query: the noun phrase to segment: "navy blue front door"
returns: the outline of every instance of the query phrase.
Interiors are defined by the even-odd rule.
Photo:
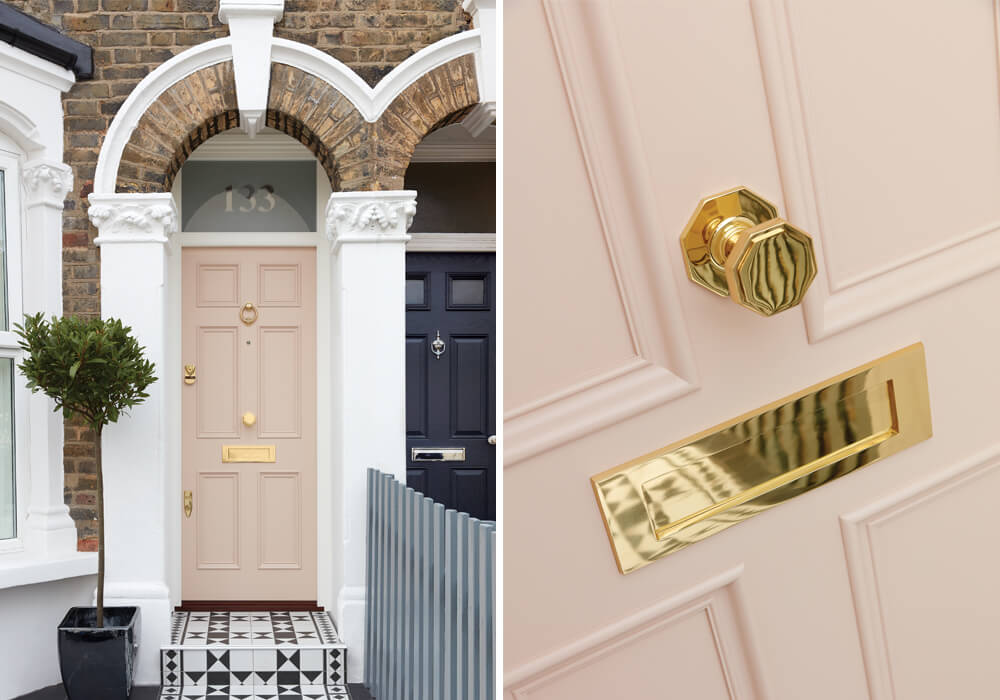
[[[495,255],[476,253],[408,253],[407,258],[406,303],[406,406],[408,485],[450,508],[487,520],[495,520],[495,448],[489,441],[495,433]]]

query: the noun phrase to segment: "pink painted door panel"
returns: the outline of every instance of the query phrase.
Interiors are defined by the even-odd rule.
[[[504,55],[504,514],[504,684],[507,700],[555,700],[604,697],[785,700],[926,700],[994,697],[995,620],[1000,619],[1000,520],[993,495],[1000,480],[1000,446],[995,425],[1000,328],[994,303],[1000,290],[1000,55],[997,0],[883,0],[511,0],[504,5],[505,36],[517,45]],[[925,345],[935,435],[924,443],[834,481],[624,577],[618,573],[589,477],[918,341]],[[765,319],[688,281],[678,238],[699,199],[741,184],[755,190],[815,239],[818,274],[801,307]]]
[[[182,362],[195,365],[196,382],[183,386],[182,488],[193,493],[193,513],[183,519],[183,600],[316,600],[316,371],[315,250],[299,248],[185,248],[183,254]],[[248,455],[252,461],[223,460],[228,447],[261,448],[262,452]],[[273,447],[273,461],[264,461]],[[252,303],[254,313],[243,306]]]

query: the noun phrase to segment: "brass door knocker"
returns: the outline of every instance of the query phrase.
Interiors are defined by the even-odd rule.
[[[446,348],[446,344],[441,338],[440,331],[437,331],[436,338],[432,341],[431,346],[432,353],[434,354],[436,359],[440,359],[444,353]]]
[[[240,309],[240,319],[245,325],[250,326],[258,319],[258,312],[255,306],[252,303],[248,302]]]

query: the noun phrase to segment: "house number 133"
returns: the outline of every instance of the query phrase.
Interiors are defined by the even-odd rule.
[[[274,209],[276,202],[274,195],[274,187],[270,185],[264,185],[259,188],[249,185],[242,185],[235,190],[247,201],[239,203],[236,209],[234,209],[234,187],[230,184],[226,189],[225,213],[230,213],[236,211],[242,213],[258,212],[265,213]]]

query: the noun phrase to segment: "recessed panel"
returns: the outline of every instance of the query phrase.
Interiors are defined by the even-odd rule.
[[[197,488],[194,494],[194,507],[197,535],[196,547],[197,565],[198,569],[239,569],[240,529],[239,492],[239,474],[235,472],[213,473],[203,472],[198,475]]]
[[[584,698],[605,698],[654,699],[681,698],[693,700],[731,700],[727,669],[722,665],[715,631],[707,611],[702,610],[668,624],[653,625],[631,633],[580,663],[574,663],[559,671],[550,673],[517,693],[519,700],[580,700]]]
[[[428,338],[423,335],[406,337],[406,425],[407,435],[411,437],[426,437],[428,429],[428,379],[427,354]]]
[[[239,284],[239,265],[209,264],[199,264],[197,268],[196,293],[196,303],[198,307],[228,307],[238,305],[240,289]]]
[[[969,478],[966,471],[953,481],[940,484],[933,492],[921,495],[899,513],[865,523],[871,539],[871,559],[864,564],[873,566],[879,604],[873,621],[883,626],[890,672],[896,698],[964,698],[987,697],[993,694],[996,637],[992,622],[1000,618],[1000,600],[995,593],[1000,587],[1000,567],[994,555],[1000,523],[995,503],[1000,483],[1000,469],[994,466]]]
[[[489,339],[485,336],[453,337],[451,339],[451,422],[452,437],[477,437],[486,435],[489,415],[488,386],[490,372],[489,361]]]
[[[506,413],[520,411],[630,362],[636,354],[605,233],[578,134],[553,45],[550,24],[540,2],[506,3],[507,21],[516,16],[520,49],[504,55],[504,77],[514,88],[505,93],[504,132],[507,142],[519,144],[504,154],[504,259],[516,261],[517,281],[504,287],[505,364],[518,370],[504,374],[503,400]],[[674,65],[662,58],[670,43],[662,39],[669,26],[657,24],[653,64],[660,77],[634,87],[632,92],[662,95],[664,91],[643,86],[664,84],[662,75]],[[660,104],[648,116],[659,125],[689,112],[733,116],[725,110],[678,109]],[[644,17],[644,22],[621,22],[626,26],[645,23],[646,9],[636,12],[629,3],[616,12],[621,17]],[[697,32],[712,25],[713,47],[721,23],[707,12]],[[677,161],[664,155],[650,158],[650,166]],[[694,13],[696,3],[685,3],[679,13]],[[677,62],[690,74],[690,55]],[[673,181],[657,195],[668,195],[678,183]],[[599,337],[602,342],[584,343],[587,337]],[[663,232],[657,232],[659,246],[664,246]],[[547,352],[538,352],[538,342],[546,344]],[[673,5],[656,0],[649,5]],[[690,104],[712,103],[709,98]],[[673,213],[681,222],[685,214]]]
[[[956,0],[946,3],[915,3],[904,0],[844,0],[824,3],[787,2],[788,24],[786,42],[794,58],[798,89],[813,181],[803,185],[815,193],[826,263],[834,290],[859,282],[1000,225],[1000,108],[995,3],[985,0]],[[780,94],[775,103],[785,104],[788,97]]]
[[[482,513],[488,511],[487,502],[488,487],[487,480],[487,470],[483,468],[458,468],[450,470],[451,488],[451,495],[450,506],[461,512],[474,513]]]
[[[259,475],[258,490],[258,569],[278,569],[301,568],[301,490],[299,473],[265,472]]]
[[[259,287],[258,285],[259,307],[298,307],[301,303],[301,272],[298,265],[260,265],[258,269]]]
[[[301,400],[300,361],[300,333],[298,327],[261,327],[259,335],[260,350],[259,405],[259,437],[298,437],[300,433],[302,404]]]
[[[193,385],[197,395],[196,419],[198,438],[238,437],[239,433],[237,404],[238,400],[238,373],[239,369],[238,346],[238,330],[234,327],[202,327],[197,330],[197,382]]]
[[[427,494],[428,484],[428,470],[425,468],[407,468],[407,486],[423,494]]]

